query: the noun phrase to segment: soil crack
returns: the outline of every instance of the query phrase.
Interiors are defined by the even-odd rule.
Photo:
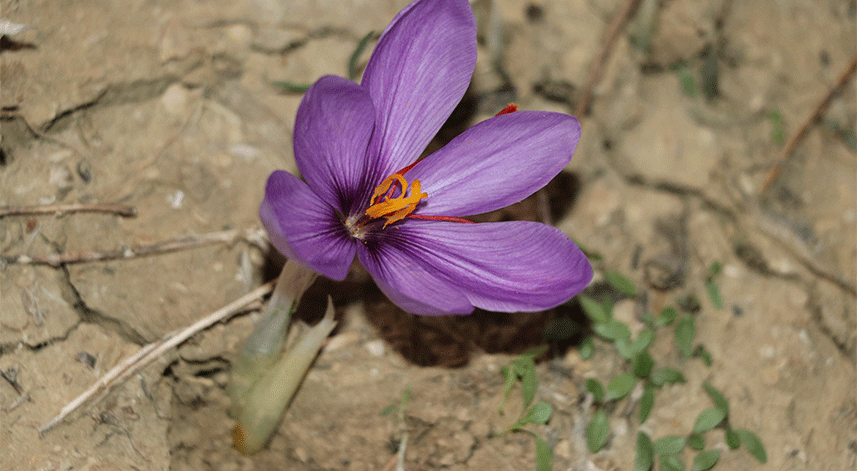
[[[61,278],[64,283],[61,289],[70,301],[70,303],[80,316],[81,322],[95,324],[100,326],[108,331],[115,333],[125,340],[138,345],[144,345],[148,343],[143,335],[142,335],[124,321],[111,317],[88,306],[79,291],[74,285],[67,267],[63,266],[59,268],[63,276]]]
[[[313,40],[327,39],[333,37],[339,37],[354,40],[360,40],[352,32],[347,29],[329,26],[324,26],[308,32],[304,37],[288,42],[284,46],[275,48],[267,47],[260,44],[252,44],[250,48],[252,51],[267,55],[285,55],[295,51],[301,48]]]

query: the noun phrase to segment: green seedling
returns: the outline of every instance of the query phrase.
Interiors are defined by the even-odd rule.
[[[520,381],[523,404],[522,412],[516,421],[497,436],[512,433],[526,433],[534,438],[536,445],[536,471],[550,471],[552,467],[552,451],[545,440],[523,427],[529,424],[544,424],[549,421],[553,413],[552,406],[545,402],[539,402],[533,403],[537,389],[537,378],[534,359],[548,351],[547,345],[530,349],[523,353],[509,364],[500,368],[505,381],[503,399],[497,408],[500,415],[504,415],[504,407],[516,382]]]
[[[359,62],[362,55],[365,51],[369,43],[375,36],[375,32],[368,32],[358,43],[355,49],[350,56],[346,65],[346,71],[347,77],[351,80],[355,80],[359,73]],[[275,81],[270,84],[275,87],[279,88],[288,93],[299,94],[305,93],[313,84],[307,83],[301,83],[286,81]]]
[[[585,381],[585,389],[591,395],[595,409],[586,428],[587,447],[595,454],[607,444],[610,433],[608,411],[613,409],[612,404],[627,398],[638,385],[642,386],[638,419],[641,425],[646,421],[654,408],[656,391],[666,385],[685,383],[684,373],[674,368],[657,366],[657,360],[648,350],[656,340],[658,331],[671,326],[678,349],[684,358],[699,357],[709,367],[712,362],[711,354],[700,344],[695,344],[696,326],[695,313],[701,310],[698,299],[691,295],[680,300],[683,314],[671,306],[666,307],[656,316],[651,313],[642,313],[641,320],[645,326],[632,340],[632,329],[613,317],[613,306],[608,297],[600,301],[584,296],[578,298],[581,307],[591,322],[594,335],[586,338],[578,348],[582,359],[592,358],[596,338],[613,344],[618,354],[626,360],[626,370],[613,377],[605,386],[598,379],[590,378]],[[757,436],[750,431],[733,429],[729,421],[729,403],[722,393],[706,382],[703,387],[715,405],[699,413],[692,429],[687,436],[671,435],[652,441],[646,433],[638,432],[634,470],[644,471],[654,468],[656,460],[663,471],[687,471],[679,455],[685,450],[696,451],[690,470],[705,471],[714,467],[720,459],[720,450],[706,450],[705,434],[716,428],[723,428],[728,448],[735,449],[743,445],[761,464],[767,461],[766,451]],[[633,298],[639,295],[639,290],[629,278],[616,272],[608,272],[604,275],[610,285],[625,296]],[[707,291],[714,307],[722,309],[722,300],[715,279],[721,272],[721,265],[715,261],[709,268],[706,279]]]

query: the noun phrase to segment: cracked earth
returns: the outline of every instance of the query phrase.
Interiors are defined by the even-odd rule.
[[[229,230],[253,234],[260,226],[256,213],[266,176],[275,169],[295,170],[290,131],[301,95],[276,89],[271,82],[310,83],[323,74],[343,75],[356,44],[370,31],[380,32],[404,0],[195,1],[133,0],[0,0],[0,18],[37,28],[0,39],[0,206],[107,203],[135,206],[135,218],[100,212],[0,217],[0,470],[214,469],[382,470],[396,452],[402,430],[394,415],[380,413],[412,390],[404,420],[410,436],[405,469],[535,469],[533,440],[522,434],[488,438],[511,420],[495,413],[504,388],[499,368],[526,347],[541,343],[546,324],[568,313],[478,314],[462,318],[415,318],[387,303],[359,266],[341,284],[319,279],[304,301],[302,319],[313,321],[327,292],[333,295],[340,325],[311,370],[276,435],[264,451],[249,458],[232,449],[226,389],[231,363],[256,320],[256,306],[191,338],[97,402],[89,404],[40,437],[37,430],[111,368],[146,345],[245,294],[272,277],[278,261],[258,239],[241,237],[163,254],[54,265],[32,261],[50,255],[114,252]],[[646,293],[644,306],[650,310],[698,297],[697,335],[715,360],[710,368],[683,358],[669,338],[658,339],[652,351],[657,363],[682,370],[689,382],[662,390],[644,430],[654,437],[688,432],[698,412],[711,405],[700,384],[709,380],[731,400],[733,424],[756,432],[767,447],[769,462],[760,466],[745,451],[724,452],[716,470],[842,470],[857,465],[857,303],[857,172],[853,139],[857,115],[854,83],[846,87],[802,140],[769,190],[760,191],[783,146],[776,133],[792,134],[831,89],[855,52],[855,1],[761,0],[752,2],[671,0],[661,3],[650,23],[641,14],[627,24],[593,93],[575,158],[542,194],[484,218],[549,220],[602,259],[595,266],[627,273]],[[612,20],[623,0],[476,0],[480,58],[465,102],[433,146],[514,102],[524,109],[574,112]],[[583,398],[585,378],[609,379],[624,367],[604,343],[592,359],[584,362],[575,350],[555,349],[555,358],[540,364],[538,399],[552,403],[556,414],[547,425],[533,429],[554,448],[554,470],[632,470],[637,427],[633,396],[610,413],[612,436],[603,452],[589,454],[583,432],[592,409]],[[705,296],[705,274],[714,260],[724,267],[718,279],[725,307],[716,310]],[[688,72],[699,86],[710,86],[710,63],[717,64],[717,98],[684,92]],[[620,302],[615,315],[638,329],[637,304]],[[631,38],[648,38],[647,53],[633,46]],[[711,447],[725,449],[721,434],[713,433]]]

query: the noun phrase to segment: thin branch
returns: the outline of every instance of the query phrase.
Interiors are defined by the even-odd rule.
[[[244,309],[246,306],[270,293],[275,283],[272,281],[248,293],[184,329],[171,332],[158,341],[145,346],[139,351],[116,366],[98,380],[95,384],[64,407],[59,414],[42,426],[38,431],[41,436],[100,392],[111,390],[122,383],[141,369],[162,355],[168,350],[178,345],[197,333],[217,323],[225,320]]]
[[[106,213],[118,215],[124,217],[135,217],[137,214],[137,208],[133,206],[114,204],[94,204],[73,203],[69,204],[59,204],[32,206],[0,206],[0,218],[8,216],[36,215],[53,214],[59,217],[67,213],[84,212]]]
[[[117,250],[105,252],[92,252],[52,254],[37,256],[21,255],[5,256],[0,254],[0,263],[13,264],[44,265],[55,267],[69,264],[137,258],[193,249],[217,244],[232,243],[241,235],[237,230],[222,231],[198,235],[151,244],[132,247],[127,247]]]
[[[622,30],[641,0],[626,0],[619,13],[614,17],[609,26],[605,42],[602,46],[597,59],[590,66],[590,67],[585,87],[575,109],[574,115],[582,122],[591,101],[593,95],[593,91],[600,81],[604,72],[605,67],[613,48]]]
[[[813,125],[820,120],[823,115],[832,102],[853,77],[857,68],[857,55],[855,55],[850,62],[848,66],[840,76],[836,83],[822,100],[818,104],[797,130],[797,131],[790,136],[781,153],[778,160],[770,170],[766,176],[759,193],[765,193],[780,174],[783,166],[798,145],[806,136]]]

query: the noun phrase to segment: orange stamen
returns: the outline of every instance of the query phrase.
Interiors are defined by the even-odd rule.
[[[406,196],[408,188],[408,183],[401,174],[397,173],[386,178],[375,190],[371,200],[372,204],[364,213],[372,219],[383,218],[387,219],[383,227],[385,227],[404,218],[414,211],[421,200],[429,196],[425,193],[421,193],[421,185],[419,180],[414,180],[411,185],[410,195]],[[395,183],[399,183],[402,188],[401,195],[395,198],[391,198],[392,193]]]

